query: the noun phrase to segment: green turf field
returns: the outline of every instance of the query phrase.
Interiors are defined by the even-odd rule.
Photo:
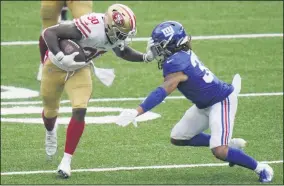
[[[105,87],[94,77],[94,89],[87,116],[91,121],[86,128],[72,162],[73,173],[70,179],[66,180],[59,179],[54,173],[63,155],[65,139],[65,125],[60,125],[58,133],[59,145],[58,154],[53,161],[46,161],[44,145],[45,130],[43,126],[27,121],[31,119],[40,119],[41,106],[39,97],[14,99],[7,99],[3,96],[8,86],[39,91],[40,84],[36,79],[39,62],[39,51],[37,45],[5,45],[1,45],[1,184],[160,184],[258,184],[257,175],[253,172],[237,166],[232,168],[215,159],[208,148],[176,147],[170,144],[169,137],[171,129],[192,104],[184,99],[169,99],[164,103],[152,110],[153,119],[138,123],[138,128],[131,126],[124,128],[115,125],[111,119],[119,114],[122,108],[132,108],[137,106],[148,93],[163,82],[162,72],[158,70],[156,63],[143,64],[126,62],[117,58],[111,52],[95,61],[98,67],[115,69],[116,79],[111,87]],[[245,138],[249,144],[244,151],[260,161],[269,161],[274,171],[274,179],[272,184],[283,184],[283,36],[250,38],[204,40],[194,40],[194,36],[283,33],[283,2],[180,2],[176,1],[154,2],[121,2],[131,7],[136,14],[138,29],[137,37],[149,37],[154,26],[165,20],[179,20],[193,37],[193,48],[202,61],[220,78],[227,82],[231,82],[234,74],[239,73],[242,77],[242,88],[233,137]],[[12,2],[1,1],[1,42],[26,41],[37,41],[41,30],[41,24],[39,14],[40,2],[16,1]],[[94,11],[103,13],[112,2],[94,2]],[[67,112],[60,113],[60,118],[71,117],[70,103],[62,103],[61,107],[68,107]],[[132,42],[131,46],[141,51],[145,50],[147,42]],[[131,100],[124,101],[115,98],[134,98]],[[170,96],[181,96],[177,91]],[[65,94],[61,99],[68,100]],[[262,96],[257,93],[269,93]],[[16,95],[22,94],[19,89]],[[170,166],[177,165],[177,169]],[[114,98],[105,100],[101,98]]]

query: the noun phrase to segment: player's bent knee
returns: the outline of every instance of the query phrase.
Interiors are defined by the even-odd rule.
[[[41,12],[40,13],[42,20],[45,20],[56,19],[58,18],[58,14],[61,12],[59,12],[55,9],[52,7],[44,7],[46,8],[41,8]]]
[[[72,111],[72,116],[78,121],[84,121],[85,116],[86,114],[86,110],[88,109],[84,108],[73,108]]]
[[[58,109],[48,109],[44,108],[44,116],[49,119],[49,118],[53,118],[57,116],[58,114]]]
[[[41,10],[40,14],[41,16],[43,29],[45,29],[46,28],[57,24],[58,18],[60,11],[59,12],[56,8],[52,7],[49,7],[49,6],[47,7],[42,7]]]
[[[94,1],[69,1],[68,0],[67,5],[71,12],[74,18],[78,18],[86,14],[88,14],[92,12],[93,2]]]
[[[186,145],[185,140],[180,140],[172,138],[171,139],[171,144],[175,145],[176,146],[187,146],[187,143]]]
[[[214,147],[216,148],[211,149],[213,154],[217,159],[224,160],[226,159],[228,151],[228,146],[217,146],[219,147]]]
[[[42,19],[42,28],[43,30],[49,27],[53,26],[57,24],[58,20],[57,19],[59,18],[54,18],[50,19]]]

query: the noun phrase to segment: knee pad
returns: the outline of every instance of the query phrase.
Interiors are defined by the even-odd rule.
[[[84,15],[92,12],[92,10],[93,2],[91,1],[67,1],[67,5],[71,13],[74,18],[78,18]]]
[[[43,104],[44,116],[47,118],[53,118],[58,115],[59,107],[60,103],[60,99],[56,99],[52,97],[47,97],[49,96],[42,95]]]
[[[57,116],[58,114],[58,109],[48,109],[44,108],[44,116],[49,119],[49,118],[53,118]]]
[[[60,15],[61,7],[60,3],[56,1],[50,1],[52,2],[47,1],[43,1],[41,6],[40,13],[41,16],[43,29],[57,24],[59,15]]]

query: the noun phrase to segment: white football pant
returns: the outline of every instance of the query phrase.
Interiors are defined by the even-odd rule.
[[[234,77],[232,84],[234,87],[234,91],[226,98],[221,102],[219,102],[207,108],[203,109],[198,109],[195,104],[189,108],[181,119],[174,127],[171,132],[171,138],[178,140],[188,140],[207,129],[210,128],[211,132],[210,145],[210,149],[220,146],[224,145],[228,145],[232,135],[234,125],[234,121],[237,110],[238,100],[238,95],[240,91],[241,87],[241,78],[237,73]]]

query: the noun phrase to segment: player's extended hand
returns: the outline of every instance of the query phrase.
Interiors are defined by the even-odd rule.
[[[150,62],[154,60],[154,56],[152,52],[149,50],[150,51],[146,51],[148,52],[143,55],[143,60],[146,62]]]
[[[75,56],[79,54],[79,52],[75,52],[69,55],[64,55],[64,53],[62,52],[58,52],[55,56],[50,50],[48,55],[51,60],[55,63],[60,64],[58,65],[62,66],[69,71],[74,71],[85,66],[86,66],[86,62],[78,62],[74,61]]]
[[[125,127],[126,126],[130,124],[131,123],[133,123],[135,127],[137,127],[137,123],[135,119],[138,114],[138,111],[135,109],[126,109],[122,111],[118,118],[116,122],[117,125]]]
[[[145,62],[150,62],[154,60],[154,56],[151,50],[151,48],[154,44],[154,42],[152,38],[151,37],[148,41],[146,49],[146,52],[143,56]]]
[[[150,51],[151,47],[154,46],[154,40],[151,38],[153,37],[149,38],[149,39],[147,43],[146,51]]]

